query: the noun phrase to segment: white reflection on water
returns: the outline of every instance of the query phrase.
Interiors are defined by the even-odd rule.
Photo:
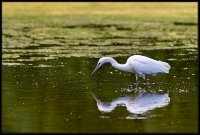
[[[107,112],[107,113],[111,112],[118,106],[126,106],[127,110],[131,113],[138,114],[142,114],[150,110],[154,110],[154,109],[163,107],[169,104],[170,100],[169,95],[168,93],[164,94],[149,94],[140,92],[139,94],[134,97],[133,96],[129,96],[121,97],[116,99],[111,102],[103,102],[98,99],[93,92],[92,95],[93,97],[97,103],[97,108],[98,106],[99,111],[103,112]]]

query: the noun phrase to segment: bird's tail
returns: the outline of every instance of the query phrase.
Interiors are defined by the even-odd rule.
[[[163,67],[165,73],[169,73],[169,71],[171,67],[168,63],[160,61],[159,62]]]

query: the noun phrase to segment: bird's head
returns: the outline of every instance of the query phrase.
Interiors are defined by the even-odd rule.
[[[100,58],[97,64],[97,65],[92,73],[92,76],[96,71],[96,70],[102,66],[104,64],[111,61],[112,58],[110,57],[103,57],[101,58]]]

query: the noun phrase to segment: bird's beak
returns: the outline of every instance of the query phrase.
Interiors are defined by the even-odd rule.
[[[97,103],[98,103],[102,102],[98,99],[97,98],[95,95],[95,93],[94,95],[91,91],[91,93],[93,97]]]
[[[99,67],[99,63],[95,68],[91,75],[93,75],[100,66]]]

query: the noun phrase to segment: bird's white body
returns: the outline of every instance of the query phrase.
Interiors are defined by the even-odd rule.
[[[160,61],[155,60],[144,56],[139,55],[136,55],[129,57],[127,61],[127,62],[129,66],[130,68],[131,66],[132,72],[134,72],[142,76],[146,74],[151,74],[156,75],[158,73],[169,73],[170,65],[168,63]]]
[[[145,56],[139,55],[134,55],[128,58],[126,63],[124,64],[120,64],[115,61],[112,57],[102,57],[99,61],[94,71],[93,70],[93,74],[99,67],[105,63],[111,63],[112,66],[117,69],[120,70],[128,72],[135,73],[136,75],[136,81],[138,78],[137,74],[145,79],[145,75],[147,74],[156,75],[158,73],[169,73],[169,69],[171,68],[169,64],[165,62],[159,61],[149,58]]]

